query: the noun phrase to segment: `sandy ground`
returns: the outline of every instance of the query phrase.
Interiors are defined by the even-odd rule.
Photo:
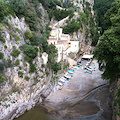
[[[49,95],[45,101],[47,103],[51,104],[53,106],[58,107],[56,106],[63,102],[69,101],[74,98],[78,98],[82,97],[90,91],[95,88],[103,84],[107,83],[107,81],[101,79],[101,71],[99,71],[98,66],[98,64],[96,60],[95,60],[91,63],[91,67],[94,63],[95,67],[95,72],[94,70],[92,74],[86,73],[85,74],[83,67],[85,66],[82,66],[74,72],[73,76],[70,80],[65,82],[63,87],[62,90],[58,90],[53,93]]]

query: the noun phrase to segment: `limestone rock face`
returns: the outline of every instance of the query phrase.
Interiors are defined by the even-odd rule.
[[[4,25],[2,30],[1,33],[1,37],[2,37],[4,41],[0,41],[0,52],[4,54],[4,59],[0,59],[0,63],[4,63],[6,67],[4,68],[4,72],[6,76],[7,77],[5,82],[0,84],[0,120],[11,120],[28,110],[35,106],[37,103],[41,103],[44,98],[43,97],[43,96],[47,96],[52,91],[52,87],[50,84],[50,76],[46,76],[45,72],[46,68],[41,67],[42,64],[47,63],[48,58],[48,54],[44,53],[46,57],[44,61],[42,57],[41,56],[42,53],[38,52],[37,56],[32,61],[35,67],[35,72],[30,72],[30,63],[29,63],[24,59],[25,55],[22,49],[20,49],[20,46],[22,46],[26,44],[26,40],[25,35],[26,30],[30,30],[28,25],[26,24],[25,19],[24,17],[20,19],[18,17],[14,17],[10,15],[5,19],[8,19],[8,26]],[[48,16],[41,4],[40,5],[39,10],[42,10],[41,23],[45,28],[49,21]],[[17,56],[12,55],[13,50],[16,50],[20,52]],[[16,54],[16,52],[13,53]]]

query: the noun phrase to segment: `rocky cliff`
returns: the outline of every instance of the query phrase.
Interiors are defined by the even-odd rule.
[[[27,60],[23,49],[25,49],[28,47],[26,46],[29,41],[29,37],[34,34],[37,34],[32,31],[31,31],[28,24],[26,22],[24,17],[18,18],[17,16],[8,15],[5,19],[6,21],[0,23],[0,57],[1,55],[0,62],[0,119],[3,120],[11,120],[15,117],[23,113],[27,110],[31,109],[32,107],[36,105],[36,103],[41,102],[50,92],[52,88],[50,84],[50,78],[52,76],[44,74],[45,73],[47,69],[45,64],[44,66],[44,60],[42,57],[44,54],[38,49],[40,48],[36,46],[34,47],[36,51],[37,52],[33,53],[37,55],[32,59],[32,63],[28,61],[29,57]],[[43,31],[45,30],[47,25],[49,21],[47,13],[40,3],[39,6],[40,11],[41,9],[41,18],[40,22],[43,26],[43,28],[39,30],[38,31],[37,33],[41,36],[42,34],[38,33],[40,31],[43,29]],[[30,51],[31,51],[32,54],[32,48]]]
[[[49,18],[47,12],[44,8],[41,3],[37,4],[38,3],[34,3],[30,0],[26,1],[28,2],[26,3],[19,3],[24,5],[26,4],[27,8],[23,7],[24,11],[22,11],[22,15],[19,13],[21,13],[20,9],[22,7],[18,5],[18,9],[14,9],[17,10],[13,15],[7,15],[4,19],[0,21],[0,77],[0,119],[3,120],[11,120],[15,117],[19,116],[19,115],[24,113],[25,111],[30,109],[36,105],[36,103],[40,103],[53,89],[53,87],[50,82],[51,78],[51,73],[44,63],[43,54],[44,51],[43,48],[41,50],[41,46],[37,46],[37,37],[34,37],[34,39],[31,39],[32,37],[37,35],[41,37],[42,37],[42,39],[46,38],[48,31],[47,32],[49,21],[50,23]],[[81,23],[81,28],[71,33],[71,39],[74,40],[79,40],[80,42],[80,51],[84,52],[88,52],[91,44],[92,42],[90,36],[90,32],[86,33],[87,29],[89,31],[90,22],[86,20],[86,24],[82,22],[87,19],[87,13],[82,14],[82,13],[86,12],[82,9],[87,5],[85,5],[79,2],[78,4],[76,3],[78,6],[77,12],[74,12],[74,16],[69,20],[72,21],[74,17],[77,22]],[[93,15],[89,12],[90,16],[92,16]],[[15,5],[11,3],[11,7],[13,5]],[[81,14],[80,18],[79,11]],[[67,25],[67,22],[64,24]],[[82,18],[83,16],[83,19],[78,19]]]

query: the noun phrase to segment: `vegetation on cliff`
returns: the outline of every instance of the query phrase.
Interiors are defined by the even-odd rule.
[[[95,51],[95,55],[98,60],[100,67],[100,69],[104,71],[103,76],[103,78],[107,79],[111,79],[109,80],[113,81],[119,78],[120,76],[120,71],[119,73],[120,69],[120,38],[119,40],[120,36],[120,0],[119,0],[115,2],[114,2],[109,10],[106,12],[105,17],[106,18],[108,19],[104,22],[106,23],[107,30],[105,30],[103,34],[100,38],[99,43]]]
[[[106,24],[105,25],[104,20],[106,20],[104,17],[105,14],[110,7],[112,3],[113,2],[116,0],[94,0],[94,10],[97,15],[97,22],[99,27],[101,27],[100,32],[101,30],[101,35],[104,31],[105,29],[106,31],[106,26],[105,28]]]
[[[72,34],[73,32],[77,32],[80,28],[80,32],[81,32],[85,31],[85,35],[86,43],[87,43],[90,41],[87,39],[91,38],[92,40],[92,45],[95,46],[96,46],[96,45],[98,41],[99,36],[98,27],[96,24],[95,19],[94,17],[96,16],[92,15],[90,3],[84,1],[83,7],[83,11],[85,12],[79,12],[77,19],[74,19],[74,17],[71,17],[71,14],[69,18],[70,18],[70,19],[67,24],[67,26],[66,24],[63,28],[63,32],[66,33]]]

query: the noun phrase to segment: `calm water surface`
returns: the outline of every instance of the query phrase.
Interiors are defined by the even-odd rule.
[[[23,115],[16,119],[13,120],[50,120],[52,119],[48,117],[50,116],[46,115],[48,114],[46,109],[41,106],[37,107],[36,107],[31,110],[27,112]]]

